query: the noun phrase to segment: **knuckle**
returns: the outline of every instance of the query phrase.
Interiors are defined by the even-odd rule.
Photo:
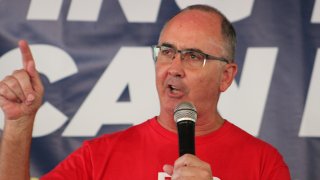
[[[22,81],[29,81],[30,78],[29,77],[28,73],[24,70],[17,70],[13,73],[13,77]]]
[[[14,75],[18,74],[22,74],[26,71],[22,69],[17,69],[19,70],[14,70],[12,74]]]
[[[28,78],[29,77],[27,72],[23,69],[18,69],[20,70],[15,70],[12,75],[17,78],[22,78],[20,79]]]
[[[6,85],[1,81],[0,84],[0,94],[2,94],[2,95],[7,93],[8,90]]]
[[[179,158],[182,158],[180,159],[184,161],[189,159],[190,157],[190,155],[189,154],[185,154]]]
[[[9,81],[8,80],[8,84],[7,84],[10,88],[15,89],[19,88],[19,84],[17,80],[13,78]]]
[[[4,80],[3,81],[7,86],[12,87],[16,87],[18,83],[16,79],[12,76],[10,75],[11,76],[6,76]]]
[[[3,82],[7,82],[11,80],[12,79],[14,78],[10,75],[7,76],[5,76],[5,79],[4,77]]]

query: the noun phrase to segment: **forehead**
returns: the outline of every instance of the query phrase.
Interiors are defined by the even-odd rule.
[[[177,15],[168,22],[162,31],[159,39],[159,43],[169,43],[174,45],[179,48],[198,48],[206,51],[210,51],[210,48],[221,48],[222,39],[221,32],[221,17],[216,14],[209,12],[205,12],[198,10],[189,10],[182,12]]]

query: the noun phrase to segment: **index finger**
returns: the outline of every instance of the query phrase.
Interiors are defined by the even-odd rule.
[[[35,62],[28,44],[27,41],[23,40],[19,40],[19,45],[23,60],[23,66],[24,70],[26,70],[30,77],[31,82],[34,90],[35,90],[40,93],[41,92],[43,91],[43,86],[41,81],[40,76],[35,66]]]
[[[34,62],[34,61],[31,51],[27,42],[28,41],[22,40],[20,40],[18,44],[19,44],[20,50],[22,55],[23,61],[23,67],[26,71],[27,70],[28,64],[31,62],[35,63]]]

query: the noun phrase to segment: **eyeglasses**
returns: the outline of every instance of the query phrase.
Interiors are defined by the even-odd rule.
[[[173,47],[171,47],[164,45],[154,45],[153,47],[152,45],[153,53],[153,59],[156,61],[163,63],[172,63],[172,62],[175,57],[176,53],[180,53],[180,55],[182,62],[185,66],[193,68],[197,68],[204,67],[206,63],[206,60],[216,60],[224,62],[226,62],[228,65],[229,61],[228,60],[222,57],[217,57],[203,53],[199,51],[190,49],[183,50],[179,50]]]

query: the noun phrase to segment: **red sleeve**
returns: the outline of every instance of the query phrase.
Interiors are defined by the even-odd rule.
[[[41,180],[56,180],[75,179],[79,180],[86,179],[92,179],[92,167],[91,152],[89,146],[87,142],[85,142],[82,147],[81,147],[72,153],[64,160],[60,163],[52,170],[47,174],[42,177],[41,176]]]
[[[271,172],[269,177],[264,178],[266,179],[271,180],[291,180],[290,175],[288,167],[283,161],[282,157],[279,157],[282,159],[278,162],[280,163],[276,166],[274,168]]]
[[[289,169],[284,160],[282,156],[275,148],[271,148],[271,153],[269,153],[263,158],[265,158],[265,162],[267,162],[270,166],[264,168],[261,179],[264,180],[290,180],[290,174]]]

